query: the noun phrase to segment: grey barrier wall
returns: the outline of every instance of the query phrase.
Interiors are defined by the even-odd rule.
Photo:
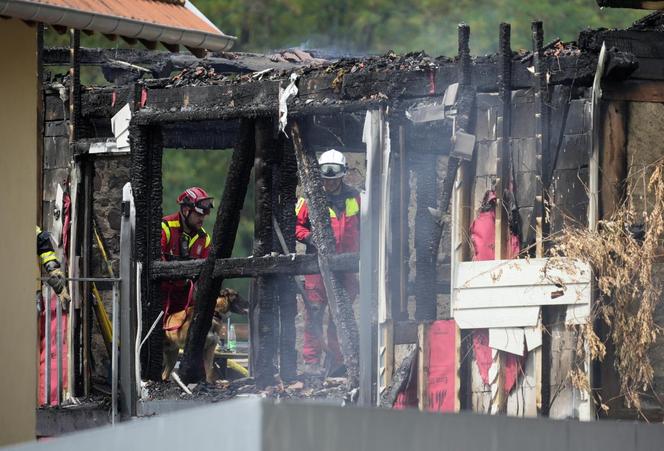
[[[34,450],[70,451],[75,450],[166,450],[301,451],[507,451],[659,451],[664,450],[664,425],[608,421],[584,423],[570,420],[524,419],[467,413],[457,414],[436,414],[414,411],[395,411],[371,408],[338,407],[305,402],[295,403],[279,403],[247,398],[129,422],[61,437],[48,442],[23,444],[5,449],[29,451]]]

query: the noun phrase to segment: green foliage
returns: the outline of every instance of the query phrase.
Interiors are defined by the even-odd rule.
[[[195,5],[226,33],[239,37],[235,49],[246,51],[264,51],[295,46],[351,52],[383,53],[390,49],[399,52],[423,50],[432,55],[446,54],[453,57],[457,52],[456,26],[462,21],[471,25],[471,48],[473,55],[496,52],[499,22],[508,22],[512,24],[513,49],[531,48],[530,22],[537,19],[543,20],[547,40],[559,37],[567,41],[575,40],[580,30],[589,27],[625,27],[644,15],[644,11],[612,9],[601,10],[593,0],[569,0],[564,2],[509,0],[461,0],[454,2],[446,0],[311,0],[194,0]]]
[[[195,5],[225,33],[239,37],[234,50],[262,52],[291,47],[323,49],[342,54],[363,53],[382,54],[391,49],[399,53],[423,50],[432,55],[457,55],[457,23],[464,22],[471,26],[471,53],[478,55],[496,52],[499,22],[512,23],[512,48],[531,49],[530,22],[543,19],[546,41],[559,37],[566,41],[576,40],[580,30],[587,28],[609,28],[629,26],[633,21],[645,15],[644,11],[624,9],[600,9],[594,0],[569,0],[562,2],[535,0],[459,0],[455,2],[446,0],[192,0]],[[81,45],[85,47],[125,48],[130,46],[121,39],[112,41],[97,33],[89,36],[81,33]],[[60,35],[48,29],[44,38],[47,46],[69,46],[69,34]]]
[[[165,149],[162,168],[163,192],[162,208],[165,215],[178,211],[177,198],[186,188],[193,186],[200,186],[215,198],[215,208],[205,222],[204,228],[211,234],[218,209],[223,207],[220,203],[232,154],[232,150],[199,150]],[[253,242],[254,198],[253,181],[250,185],[241,214],[240,222],[233,252],[234,257],[246,257],[252,254]],[[224,282],[224,286],[232,287],[238,290],[246,297],[248,293],[248,279],[234,279]]]

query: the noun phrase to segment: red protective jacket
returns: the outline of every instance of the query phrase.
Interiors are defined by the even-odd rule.
[[[327,299],[322,278],[320,274],[305,275],[305,323],[303,341],[303,358],[306,363],[318,363],[324,347],[334,367],[341,364],[343,360],[336,332],[336,326],[330,318],[327,329],[327,345],[323,346],[323,321]],[[335,196],[328,196],[328,203],[331,225],[336,240],[336,253],[359,252],[360,242],[360,200],[358,192],[344,184],[339,194]],[[301,197],[296,206],[296,240],[307,244],[307,253],[316,252],[311,242],[311,227],[307,202]],[[359,287],[356,275],[352,273],[346,273],[343,278],[343,285],[352,301],[359,293]]]
[[[163,217],[162,222],[161,242],[162,260],[202,259],[208,257],[211,238],[202,227],[195,236],[190,236],[182,229],[180,212]],[[167,315],[185,309],[188,303],[191,292],[192,282],[187,280],[175,280],[171,281],[162,281],[161,287],[164,311]]]
[[[354,189],[344,184],[343,183],[340,194],[333,196],[329,196],[328,203],[332,228],[336,242],[336,253],[342,253],[359,252],[360,210],[360,200],[359,193]],[[311,252],[311,225],[309,219],[309,215],[308,206],[304,198],[300,198],[296,206],[296,239],[301,242],[307,244],[307,253]]]

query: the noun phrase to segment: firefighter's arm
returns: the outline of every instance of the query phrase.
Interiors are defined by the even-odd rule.
[[[306,244],[310,244],[311,238],[311,229],[309,219],[308,211],[308,207],[304,198],[300,198],[296,205],[296,225],[295,230],[296,240]]]
[[[160,240],[161,248],[161,256],[162,260],[167,260],[166,254],[167,252],[168,246],[170,239],[170,229],[166,223],[163,220],[161,223],[161,242]]]
[[[37,238],[37,253],[39,257],[41,265],[42,265],[46,272],[50,273],[54,269],[60,268],[60,264],[51,242],[50,235],[48,232],[43,231],[39,231]]]
[[[64,309],[67,310],[70,299],[67,288],[67,283],[64,272],[62,271],[61,266],[51,242],[50,234],[37,228],[37,252],[42,266],[49,276],[45,283],[51,286],[56,293],[60,298]]]

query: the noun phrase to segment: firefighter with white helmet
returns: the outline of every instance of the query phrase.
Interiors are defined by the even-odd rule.
[[[334,148],[323,153],[319,158],[319,166],[324,188],[327,198],[331,224],[335,239],[337,253],[359,252],[360,224],[360,200],[358,191],[344,183],[343,178],[347,174],[348,168],[345,156]],[[331,376],[343,375],[345,369],[338,341],[335,325],[330,316],[327,331],[327,346],[323,346],[323,320],[327,305],[327,299],[321,274],[305,275],[305,323],[303,357],[308,371],[315,372],[319,368],[322,349],[326,350],[327,374]],[[307,246],[307,253],[315,253],[317,249],[313,246],[307,201],[301,197],[296,204],[296,239]],[[359,293],[359,285],[355,274],[349,273],[343,275],[343,284],[352,301]]]

